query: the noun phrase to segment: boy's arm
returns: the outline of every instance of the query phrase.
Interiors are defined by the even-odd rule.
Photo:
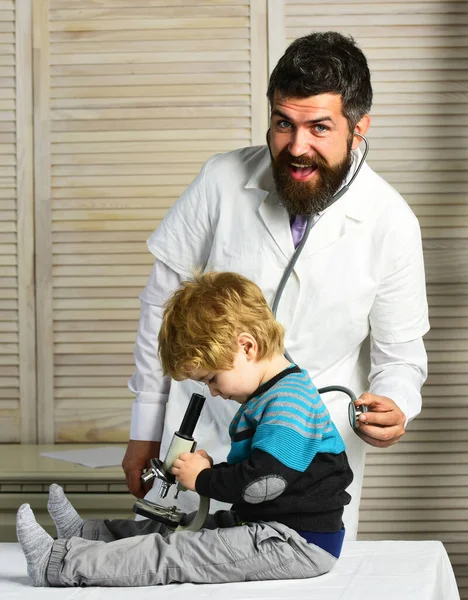
[[[289,468],[270,454],[261,450],[255,449],[249,458],[236,464],[221,463],[209,469],[205,469],[198,474],[195,484],[195,489],[200,495],[205,496],[228,503],[236,503],[241,502],[258,503],[273,499],[281,495],[285,490],[302,472]]]
[[[333,429],[325,407],[315,387],[310,382],[306,401],[302,394],[287,395],[287,403],[281,393],[272,396],[263,408],[261,420],[253,436],[251,445],[252,451],[249,457],[233,464],[220,465],[216,468],[205,469],[199,473],[195,481],[195,489],[198,493],[221,501],[235,503],[241,502],[258,503],[276,498],[307,469],[319,449],[324,431],[333,437]],[[329,443],[335,452],[344,451],[344,444],[336,431],[337,439]],[[305,435],[298,433],[293,427],[280,425],[279,421],[287,423],[300,423]]]

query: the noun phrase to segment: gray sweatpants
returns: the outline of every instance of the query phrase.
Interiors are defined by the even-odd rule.
[[[220,511],[208,517],[205,527],[198,532],[174,532],[156,521],[108,520],[86,521],[82,528],[82,537],[55,540],[47,571],[48,582],[52,586],[148,586],[177,582],[216,583],[261,580],[311,578],[329,572],[337,559],[319,547],[308,543],[293,530],[278,522],[261,522],[236,525],[235,515],[230,511]]]

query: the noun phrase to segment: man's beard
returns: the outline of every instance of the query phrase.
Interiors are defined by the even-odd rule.
[[[347,154],[343,161],[336,166],[330,167],[324,158],[318,155],[311,158],[304,156],[292,157],[286,147],[281,151],[275,159],[272,158],[272,169],[277,192],[282,203],[290,215],[309,216],[323,211],[329,204],[332,198],[342,185],[350,169],[352,162],[351,145],[349,142]],[[292,161],[297,165],[305,165],[318,169],[312,181],[294,181],[288,167]]]

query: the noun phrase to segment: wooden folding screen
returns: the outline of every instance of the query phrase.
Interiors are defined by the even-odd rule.
[[[1,0],[0,5],[0,442],[35,442],[37,422],[36,405],[35,321],[34,258],[33,163],[31,22],[31,8],[29,0]]]
[[[144,241],[211,154],[262,142],[267,120],[266,2],[133,1],[52,0],[33,4],[36,114],[36,216],[40,223],[36,230],[38,314],[38,368],[39,440],[49,442],[126,441],[132,397],[125,385],[133,369],[133,350],[139,311],[139,297],[154,261]]]
[[[371,117],[369,164],[404,196],[419,219],[422,229],[430,310],[431,330],[426,337],[430,375],[424,388],[422,414],[411,423],[402,441],[390,449],[368,451],[359,529],[361,539],[441,539],[448,549],[462,594],[468,598],[468,393],[468,205],[467,201],[468,115],[468,4],[464,1],[386,2],[363,3],[355,1],[333,0],[314,2],[307,0],[273,1],[275,12],[269,16],[278,30],[284,23],[285,44],[312,31],[336,30],[354,37],[369,59],[375,96]]]

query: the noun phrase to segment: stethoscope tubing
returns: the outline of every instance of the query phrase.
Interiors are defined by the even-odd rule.
[[[307,241],[307,239],[314,223],[312,215],[307,218],[306,228],[302,239],[296,249],[283,274],[277,289],[272,306],[273,315],[276,317],[278,306],[288,280]],[[327,393],[332,391],[345,393],[351,398],[348,407],[348,416],[351,427],[356,431],[358,415],[369,411],[366,405],[355,406],[356,397],[353,391],[344,386],[327,386],[317,390],[319,394]],[[354,173],[349,182],[342,187],[331,199],[326,208],[330,207],[346,193],[356,178],[364,163],[369,150],[369,141],[365,136],[355,131],[354,134],[361,138],[365,144],[363,155]],[[295,363],[285,348],[284,355],[289,361]],[[269,149],[269,133],[267,131],[267,143]],[[314,224],[323,216],[321,214]]]
[[[302,251],[306,243],[313,224],[313,217],[309,216],[307,220],[306,228],[302,239],[300,243],[297,247],[283,274],[277,289],[272,306],[273,315],[276,317],[278,305],[287,282]],[[365,149],[362,157],[354,173],[349,182],[342,187],[331,199],[326,208],[328,208],[343,196],[347,192],[359,173],[366,159],[369,149],[369,143],[367,138],[362,134],[355,132],[355,135],[359,136],[365,143]],[[286,351],[285,351],[285,356],[294,363]],[[267,133],[268,148],[269,146],[269,137]],[[315,223],[315,225],[322,216],[321,214]]]

